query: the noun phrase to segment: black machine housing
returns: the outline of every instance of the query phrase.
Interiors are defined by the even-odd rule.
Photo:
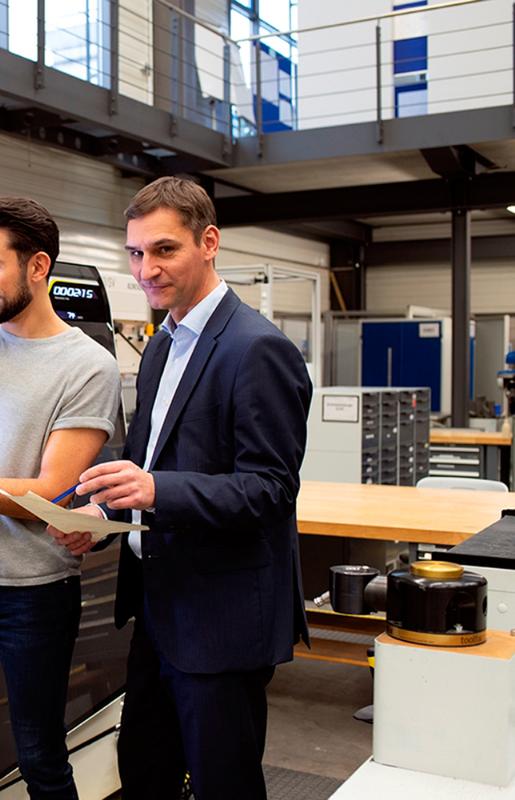
[[[412,563],[409,568],[392,570],[387,576],[380,575],[377,569],[365,566],[339,565],[330,567],[330,590],[324,600],[330,600],[335,612],[356,615],[365,615],[378,611],[386,611],[387,630],[393,637],[420,644],[455,646],[466,646],[480,643],[486,639],[487,581],[483,576],[446,562],[420,561]]]

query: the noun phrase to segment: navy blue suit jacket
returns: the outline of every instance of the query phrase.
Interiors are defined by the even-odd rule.
[[[152,530],[142,534],[143,557],[140,565],[123,538],[116,605],[116,625],[123,625],[139,608],[144,595],[146,613],[162,654],[180,671],[209,673],[254,669],[292,659],[294,641],[307,636],[299,563],[295,508],[306,435],[306,422],[312,387],[300,352],[274,325],[242,302],[229,290],[213,313],[201,335],[176,392],[160,434],[150,467],[156,485],[155,514],[143,513],[143,520]],[[125,457],[143,466],[153,403],[170,345],[170,335],[160,331],[146,347],[139,374],[137,408],[128,434]]]

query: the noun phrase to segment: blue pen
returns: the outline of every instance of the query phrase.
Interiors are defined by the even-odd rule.
[[[71,494],[75,491],[79,484],[75,484],[75,485],[69,488],[61,494],[57,496],[50,501],[53,503],[57,503]]]

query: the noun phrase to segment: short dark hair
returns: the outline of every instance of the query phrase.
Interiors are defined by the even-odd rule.
[[[5,229],[9,236],[10,247],[16,252],[21,266],[26,265],[31,256],[40,251],[44,252],[49,256],[51,263],[49,274],[53,268],[59,253],[59,229],[47,209],[35,201],[27,198],[6,196],[0,196],[0,229]]]
[[[215,208],[212,201],[205,190],[193,180],[174,176],[166,176],[157,179],[140,190],[134,197],[124,213],[128,221],[144,216],[160,208],[164,208],[175,211],[180,215],[184,226],[192,231],[196,245],[200,243],[202,233],[208,225],[217,225]]]

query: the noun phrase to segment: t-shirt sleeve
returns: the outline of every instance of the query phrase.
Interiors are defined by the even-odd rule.
[[[88,345],[94,344],[95,348],[88,347],[80,360],[78,359],[70,370],[67,381],[62,393],[60,406],[51,431],[75,428],[87,428],[104,430],[110,439],[113,435],[120,402],[120,375],[116,361],[103,347],[91,341]]]

